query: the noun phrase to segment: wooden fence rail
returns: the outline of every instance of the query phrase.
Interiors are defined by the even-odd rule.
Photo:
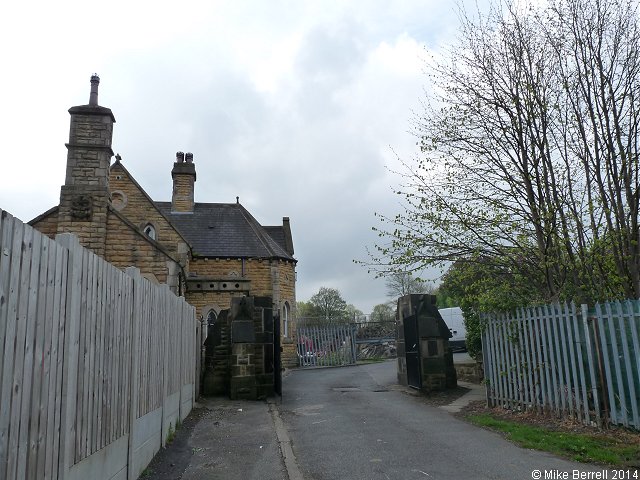
[[[586,304],[577,309],[576,304],[552,305],[519,309],[515,314],[485,315],[486,328],[483,334],[483,350],[488,403],[514,409],[538,409],[576,418],[587,424],[601,425],[606,422],[640,430],[640,342],[640,300],[597,304],[591,311]]]
[[[195,397],[196,370],[200,355],[201,329],[193,307],[169,291],[168,287],[150,284],[134,267],[121,271],[80,246],[74,235],[62,234],[53,241],[0,209],[0,478],[10,480],[35,479],[136,479],[164,443],[168,434],[191,410]]]

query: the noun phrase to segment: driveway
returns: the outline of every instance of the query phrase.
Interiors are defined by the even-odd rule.
[[[505,440],[497,434],[471,425],[459,420],[441,408],[428,406],[396,384],[395,361],[341,368],[292,371],[284,380],[284,395],[279,410],[290,439],[299,469],[305,480],[366,479],[430,479],[532,479],[540,470],[542,478],[558,478],[553,471],[568,472],[568,478],[573,478],[573,471],[601,471],[600,467],[591,467],[563,460],[546,453],[522,449]]]

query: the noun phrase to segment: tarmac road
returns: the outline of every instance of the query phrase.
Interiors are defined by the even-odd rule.
[[[440,408],[428,406],[396,384],[395,360],[383,363],[339,368],[292,371],[284,380],[284,394],[279,412],[289,436],[299,473],[306,480],[368,479],[395,480],[423,479],[433,480],[466,479],[533,479],[540,472],[542,478],[560,478],[553,472],[567,472],[572,479],[574,472],[603,471],[600,467],[569,462],[545,453],[519,448],[494,433],[463,422]]]

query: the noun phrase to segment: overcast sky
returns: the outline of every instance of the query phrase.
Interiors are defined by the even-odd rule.
[[[264,226],[281,224],[283,215],[290,217],[298,267],[297,300],[307,300],[322,286],[338,288],[347,302],[368,313],[376,304],[386,302],[384,279],[376,279],[351,260],[366,258],[366,247],[376,243],[374,211],[392,214],[401,208],[391,188],[399,179],[387,170],[397,168],[396,154],[406,160],[416,154],[416,139],[410,134],[412,114],[422,111],[425,48],[436,53],[455,37],[458,22],[454,3],[440,0],[356,1],[240,1],[44,1],[13,1],[4,6],[0,26],[1,75],[0,80],[0,131],[3,161],[0,176],[0,207],[26,222],[58,203],[60,187],[64,181],[70,106],[88,104],[90,75],[95,72],[101,77],[99,104],[111,108],[116,118],[112,149],[121,155],[125,166],[154,200],[171,200],[171,171],[177,150],[193,152],[197,171],[196,202],[234,202],[236,197]]]

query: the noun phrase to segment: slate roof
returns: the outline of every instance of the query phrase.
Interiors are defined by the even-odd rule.
[[[285,251],[287,251],[287,249],[284,230],[282,226],[264,226],[263,228],[272,239]]]
[[[209,257],[246,258],[277,258],[289,260],[295,260],[284,248],[284,232],[282,238],[274,239],[269,233],[276,234],[275,229],[269,228],[270,232],[258,223],[256,219],[239,203],[224,204],[220,203],[195,203],[194,213],[177,213],[171,212],[171,202],[154,202],[157,207],[189,242],[195,255]]]

